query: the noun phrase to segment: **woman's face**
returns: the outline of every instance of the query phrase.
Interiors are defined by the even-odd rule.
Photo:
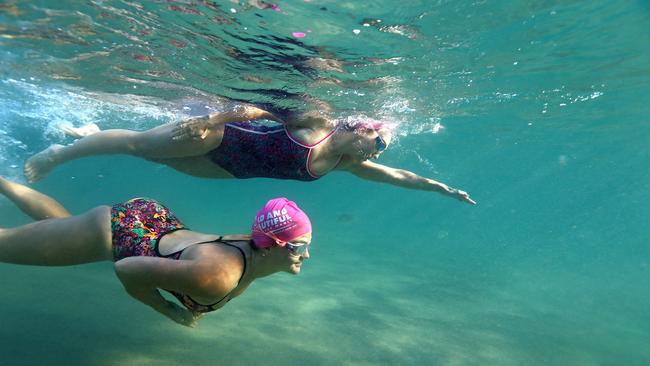
[[[378,130],[368,129],[364,129],[357,132],[359,137],[355,145],[357,153],[357,157],[364,160],[373,159],[377,159],[382,152],[388,147],[392,139],[392,133],[386,127]]]
[[[272,249],[276,253],[278,261],[287,269],[284,271],[294,274],[300,273],[302,263],[304,259],[310,258],[309,247],[312,236],[311,232],[309,232],[291,240],[282,247],[278,246]]]

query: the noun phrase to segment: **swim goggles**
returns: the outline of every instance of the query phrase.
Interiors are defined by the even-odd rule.
[[[378,134],[376,138],[375,139],[375,147],[378,153],[382,153],[387,147],[387,145],[384,139]]]
[[[300,243],[299,244],[290,242],[286,242],[285,244],[288,250],[292,253],[298,256],[302,256],[309,248],[310,244],[306,244]]]

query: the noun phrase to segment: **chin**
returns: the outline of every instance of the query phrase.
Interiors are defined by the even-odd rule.
[[[294,264],[290,266],[289,273],[296,275],[300,273],[301,269],[301,266],[299,265]]]

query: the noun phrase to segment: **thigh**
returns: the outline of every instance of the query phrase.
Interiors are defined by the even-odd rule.
[[[186,174],[198,177],[223,179],[228,178],[234,178],[234,176],[230,173],[204,156],[195,156],[191,157],[158,159],[147,159],[155,162],[166,165],[176,170]]]
[[[100,206],[83,214],[69,217],[43,220],[15,228],[3,230],[0,234],[0,260],[11,263],[52,266],[74,265],[112,259],[111,244],[110,215],[110,206]]]
[[[195,139],[188,137],[177,139],[173,138],[174,132],[180,124],[186,122],[186,120],[162,125],[146,131],[139,132],[131,136],[130,139],[134,149],[142,156],[155,159],[174,158],[201,156],[214,149],[220,145],[223,138],[223,125],[214,127],[208,137],[204,139]]]
[[[110,206],[100,206],[89,211],[82,215],[77,216],[68,225],[70,230],[78,237],[66,250],[70,256],[74,256],[85,263],[88,262],[100,261],[113,259],[112,252],[110,217]]]

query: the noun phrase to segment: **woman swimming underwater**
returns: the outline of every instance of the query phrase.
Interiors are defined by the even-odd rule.
[[[59,203],[52,198],[29,188],[0,177],[0,192],[11,200],[24,212],[38,221],[15,228],[0,228],[0,262],[44,266],[67,266],[102,261],[113,261],[116,274],[127,292],[133,297],[179,324],[194,327],[204,313],[217,310],[244,291],[255,279],[280,272],[299,273],[304,259],[308,259],[312,230],[309,218],[295,203],[284,198],[272,199],[256,214],[250,235],[221,235],[201,233],[190,230],[165,206],[151,199],[137,198],[110,206],[100,206],[74,217]],[[170,292],[179,302],[169,301],[162,296],[160,290]]]
[[[182,172],[195,176],[213,178],[246,178],[261,177],[307,181],[316,180],[334,170],[346,171],[367,180],[391,184],[405,188],[437,192],[471,204],[476,204],[466,192],[406,170],[394,168],[373,162],[391,144],[392,130],[382,122],[371,120],[353,122],[337,122],[321,114],[311,111],[300,113],[287,113],[280,118],[277,114],[251,105],[240,105],[233,110],[167,124],[142,132],[119,129],[106,130],[90,134],[67,146],[54,145],[30,158],[25,165],[24,172],[29,181],[40,180],[53,168],[68,161],[88,156],[108,154],[128,154],[167,165]],[[279,122],[275,127],[254,122],[258,120],[269,120]]]

